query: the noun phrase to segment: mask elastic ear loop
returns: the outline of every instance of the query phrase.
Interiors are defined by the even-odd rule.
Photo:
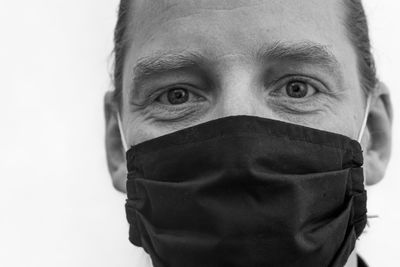
[[[368,96],[366,105],[365,112],[361,128],[359,132],[358,139],[356,140],[360,143],[366,128],[368,118],[369,114],[370,107],[371,103],[372,95],[371,92]],[[363,168],[363,178],[364,176],[363,182],[365,188],[366,186],[366,177],[365,168]]]
[[[117,112],[117,118],[119,130],[120,134],[123,147],[126,153],[127,150],[128,152],[128,148],[126,140],[124,134],[123,130],[121,117],[119,112]]]
[[[371,104],[372,100],[372,96],[371,92],[368,96],[367,101],[364,118],[363,119],[362,127],[361,127],[358,138],[358,142],[361,143],[361,140],[365,131],[369,114]],[[367,215],[367,219],[374,219],[379,218],[379,215],[375,214],[371,215]],[[366,178],[365,168],[363,168],[364,176],[364,186],[366,186],[366,181],[365,176]],[[370,227],[370,224],[368,220],[367,222],[367,226]]]
[[[361,143],[361,140],[365,131],[369,114],[372,98],[372,94],[369,94],[367,100],[367,102],[364,116],[363,121],[358,137],[358,142]]]

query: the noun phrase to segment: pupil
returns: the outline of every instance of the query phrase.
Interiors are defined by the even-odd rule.
[[[175,104],[175,105],[184,103],[185,102],[188,100],[188,95],[185,89],[173,89],[168,92],[168,100],[171,104]]]
[[[307,88],[306,84],[302,82],[292,82],[291,84],[290,82],[286,88],[287,95],[294,98],[301,98],[306,96],[308,91]]]

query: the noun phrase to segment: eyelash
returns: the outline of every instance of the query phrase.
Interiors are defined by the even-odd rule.
[[[269,94],[270,96],[277,97],[280,95],[280,91],[284,90],[286,85],[290,83],[297,82],[301,82],[307,85],[312,87],[316,92],[312,95],[308,97],[295,99],[287,96],[284,98],[291,99],[288,101],[297,102],[304,102],[311,97],[315,97],[315,95],[323,92],[327,90],[325,85],[314,78],[310,78],[305,76],[293,75],[288,75],[280,78],[267,84],[266,87],[268,88],[272,86],[277,88],[272,90]],[[180,111],[189,110],[190,107],[185,103],[180,105],[168,105],[159,103],[157,100],[159,98],[170,90],[176,88],[181,88],[187,90],[189,94],[193,94],[200,98],[205,98],[194,92],[193,86],[185,84],[177,84],[172,86],[171,86],[157,90],[149,94],[148,99],[148,104],[155,104],[157,108],[161,108],[170,112],[175,112]],[[191,107],[195,104],[202,101],[191,102]]]
[[[277,87],[277,89],[272,90],[270,93],[271,96],[275,96],[278,94],[274,94],[277,92],[283,89],[287,85],[291,83],[299,82],[304,83],[309,86],[310,86],[315,89],[316,93],[314,94],[322,93],[326,91],[327,90],[325,84],[321,82],[317,81],[313,78],[311,78],[304,76],[292,75],[289,75],[282,77],[266,85],[267,89],[271,86]],[[299,100],[298,98],[297,101]]]
[[[188,106],[184,104],[178,105],[168,105],[162,104],[157,101],[157,99],[161,97],[163,94],[168,93],[169,90],[179,88],[187,90],[189,94],[193,94],[198,98],[205,98],[194,92],[193,86],[188,85],[184,84],[177,84],[166,88],[163,88],[152,93],[148,96],[149,100],[147,101],[152,104],[154,103],[161,108],[170,111],[179,111],[183,110],[188,107]],[[197,102],[193,102],[191,103],[196,103],[201,101],[195,101]]]

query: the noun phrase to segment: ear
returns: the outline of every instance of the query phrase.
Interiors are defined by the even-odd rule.
[[[391,154],[392,128],[392,121],[393,117],[392,108],[389,91],[385,84],[379,82],[375,92],[373,93],[373,97],[368,117],[367,126],[365,137],[364,154],[365,162],[364,167],[366,171],[366,185],[372,185],[377,183],[383,179]]]
[[[105,137],[106,153],[109,172],[111,176],[114,187],[119,191],[126,194],[126,181],[127,177],[126,162],[125,153],[122,142],[121,137],[117,116],[118,109],[117,105],[113,99],[113,93],[114,92],[110,91],[105,94],[104,101],[104,107],[106,126]]]

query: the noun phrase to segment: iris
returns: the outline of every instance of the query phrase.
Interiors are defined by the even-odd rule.
[[[296,98],[302,98],[308,95],[308,87],[306,83],[297,81],[296,82],[292,82],[287,84],[286,88],[286,92],[289,97]]]

